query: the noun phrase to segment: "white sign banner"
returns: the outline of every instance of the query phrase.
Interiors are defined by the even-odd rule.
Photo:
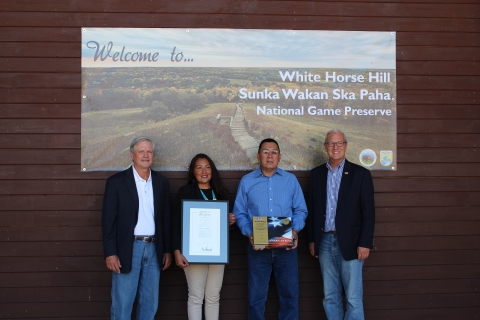
[[[266,137],[278,140],[282,155],[281,167],[288,170],[308,170],[328,160],[323,145],[325,134],[334,127],[345,132],[348,142],[347,159],[371,169],[396,170],[396,85],[395,32],[369,32],[290,30],[82,28],[82,138],[81,163],[83,171],[121,170],[131,164],[128,146],[135,136],[148,135],[156,144],[154,168],[159,170],[178,171],[186,170],[190,159],[197,153],[207,153],[221,170],[250,170],[257,166],[256,154],[259,142]]]

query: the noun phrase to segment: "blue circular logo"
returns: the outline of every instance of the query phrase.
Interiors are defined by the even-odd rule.
[[[365,149],[360,152],[359,159],[359,160],[363,166],[369,167],[375,164],[377,159],[376,153],[373,150],[369,149]]]

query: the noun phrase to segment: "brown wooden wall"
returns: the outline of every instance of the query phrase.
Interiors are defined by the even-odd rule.
[[[308,29],[319,30],[397,31],[398,135],[398,172],[373,172],[376,195],[377,219],[374,250],[364,269],[366,319],[476,319],[480,318],[480,35],[480,0],[361,0],[303,1],[191,0],[162,1],[131,0],[0,0],[0,318],[20,319],[35,318],[79,318],[97,319],[109,317],[109,293],[111,280],[102,256],[100,217],[104,181],[111,173],[80,173],[80,27],[135,27]],[[226,270],[221,303],[221,319],[246,319],[246,260],[244,239],[236,233],[231,240],[231,263]],[[301,319],[326,319],[321,304],[322,288],[318,262],[308,255],[304,234],[299,255],[301,296],[300,303]],[[172,267],[162,275],[159,319],[186,319],[186,282],[180,268]],[[267,304],[267,319],[274,319],[278,303],[276,291],[271,290]],[[230,190],[235,191],[243,172],[222,172]],[[185,172],[168,172],[173,193],[184,183]],[[302,187],[307,188],[308,172],[297,172]]]

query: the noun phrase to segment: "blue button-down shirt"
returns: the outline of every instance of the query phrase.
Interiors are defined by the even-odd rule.
[[[274,174],[270,177],[263,175],[260,168],[244,176],[240,182],[233,211],[236,217],[237,224],[243,234],[247,236],[253,233],[252,226],[252,216],[269,216],[292,217],[292,227],[299,231],[304,227],[307,214],[307,209],[303,193],[297,179],[294,175],[279,168],[277,168]]]
[[[327,185],[327,194],[326,209],[325,232],[332,231],[336,231],[335,223],[336,211],[337,207],[338,195],[339,190],[345,162],[345,158],[334,170],[327,161],[326,166],[328,168]]]

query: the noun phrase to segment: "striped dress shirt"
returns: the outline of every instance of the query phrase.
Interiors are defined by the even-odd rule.
[[[332,231],[336,231],[335,222],[336,212],[337,206],[338,196],[345,160],[345,159],[333,170],[328,161],[326,164],[327,169],[328,167],[327,186],[326,216],[324,232]]]

